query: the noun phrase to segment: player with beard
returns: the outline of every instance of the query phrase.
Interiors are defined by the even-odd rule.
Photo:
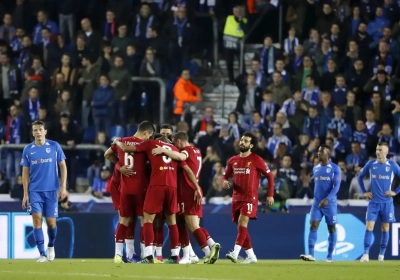
[[[238,233],[233,251],[226,254],[227,258],[236,263],[242,246],[247,254],[247,257],[243,264],[249,264],[256,263],[257,259],[252,248],[250,236],[248,232],[248,224],[250,219],[257,219],[258,193],[258,188],[260,180],[260,174],[262,174],[268,179],[268,192],[267,203],[270,207],[274,202],[273,196],[274,194],[274,180],[272,174],[263,159],[250,151],[257,146],[257,141],[255,136],[250,132],[245,132],[239,141],[240,154],[232,157],[228,161],[225,173],[222,178],[223,188],[228,189],[232,186],[228,180],[233,175],[232,217],[232,221],[236,223],[238,227]]]

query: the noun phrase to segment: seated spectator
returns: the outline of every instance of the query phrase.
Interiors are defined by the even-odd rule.
[[[162,67],[159,59],[155,56],[155,52],[152,48],[148,48],[146,51],[145,57],[142,62],[141,64],[140,71],[140,76],[143,77],[161,77],[162,73]]]
[[[103,41],[102,46],[102,51],[100,56],[98,59],[97,64],[101,65],[100,66],[100,72],[103,73],[109,73],[112,68],[113,62],[113,55],[112,48],[109,42],[105,41]]]
[[[245,131],[239,126],[238,121],[238,116],[236,112],[231,112],[228,116],[228,126],[229,134],[235,138],[233,139],[239,139],[243,133]]]
[[[22,180],[22,176],[21,174],[17,176],[17,183],[12,186],[10,190],[10,194],[11,198],[16,199],[22,200],[24,195],[23,184]],[[2,187],[0,185],[0,194],[1,192]]]
[[[339,74],[335,76],[336,80],[336,83],[334,89],[331,91],[331,95],[335,105],[340,105],[338,106],[344,105],[346,104],[347,88],[345,82],[344,76],[340,74]]]
[[[381,122],[381,123],[386,122],[390,122],[392,121],[392,117],[390,113],[389,103],[386,101],[381,99],[381,96],[379,92],[373,92],[372,97],[371,102],[372,100],[371,108],[373,108],[375,115],[375,120]]]
[[[76,39],[76,43],[73,47],[71,53],[71,59],[73,67],[80,69],[82,68],[82,58],[90,54],[91,55],[97,59],[97,56],[89,51],[89,47],[85,46],[85,37],[81,34],[82,35],[78,35]],[[62,55],[59,55],[60,60]]]
[[[256,111],[254,112],[253,113],[253,123],[251,126],[249,130],[252,132],[258,132],[260,133],[262,137],[267,138],[268,136],[268,131],[266,127],[262,122],[262,117],[260,113]]]
[[[292,167],[292,157],[289,155],[287,154],[283,156],[282,164],[279,170],[280,174],[281,174],[285,176],[290,180],[293,185],[295,185],[298,179],[298,177],[295,170]]]
[[[353,170],[358,166],[362,166],[366,164],[368,160],[367,158],[367,154],[362,150],[359,142],[355,141],[354,140],[351,144],[351,154],[347,155],[345,160],[347,169],[349,170]]]
[[[218,139],[218,135],[216,131],[215,133],[215,128],[213,124],[214,123],[207,123],[206,126],[206,134],[199,137],[197,144],[197,146],[200,150],[202,152],[202,156],[204,157],[209,146],[213,146],[217,143]]]
[[[315,85],[315,81],[313,76],[312,75],[308,75],[306,78],[306,87],[302,89],[302,99],[308,102],[312,105],[316,105],[319,103],[320,95],[320,91],[318,87],[316,86]]]
[[[31,68],[28,68],[28,69],[24,71],[25,79],[24,85],[22,91],[19,102],[17,100],[17,105],[23,104],[28,98],[29,100],[29,93],[31,89],[31,88],[35,87],[39,92],[42,90],[43,83],[42,79],[40,75],[35,74],[35,70]]]
[[[73,118],[74,120],[75,105],[73,99],[72,101],[70,90],[66,89],[64,89],[54,105],[54,110],[57,115],[59,115],[62,113],[68,114],[72,120]]]
[[[327,71],[324,72],[321,78],[320,85],[320,90],[323,91],[331,91],[334,89],[336,82],[336,77],[338,74],[337,67],[336,63],[334,59],[329,59],[327,63]]]
[[[280,143],[284,143],[287,147],[287,151],[291,152],[292,147],[292,143],[290,141],[288,137],[282,134],[282,125],[279,123],[275,122],[273,126],[273,134],[268,140],[267,144],[267,148],[271,154],[275,156]]]
[[[334,141],[331,143],[331,154],[334,159],[338,160],[343,159],[345,158],[346,150],[346,142],[345,144],[346,139],[343,139],[345,138],[339,136],[339,133],[337,129],[329,129],[326,136],[326,139],[330,138],[330,139]]]
[[[95,63],[95,59],[87,54],[82,57],[82,64],[83,68],[81,72],[81,77],[78,81],[78,84],[81,88],[83,92],[82,93],[81,119],[81,124],[82,128],[86,128],[89,124],[90,104],[93,94],[93,93],[98,86],[98,82],[100,78],[100,67]]]
[[[302,168],[306,168],[313,165],[314,163],[314,159],[318,157],[317,156],[318,149],[320,145],[320,139],[318,138],[313,138],[309,143],[306,149],[304,149],[304,153],[303,151],[300,167]]]
[[[398,141],[392,134],[393,131],[390,125],[391,124],[386,123],[384,125],[383,123],[382,129],[379,133],[378,131],[379,142],[384,142],[388,143],[389,147],[389,150],[388,157],[392,156],[396,154],[398,150]]]
[[[356,124],[356,128],[353,132],[353,135],[352,140],[360,143],[360,146],[362,150],[366,151],[366,147],[368,134],[366,128],[365,124],[363,120],[358,120]]]
[[[297,139],[298,132],[296,126],[290,121],[288,119],[285,113],[280,111],[276,114],[276,122],[282,124],[282,130],[283,134],[287,136],[292,144],[295,144]]]
[[[296,91],[293,93],[293,97],[285,101],[281,109],[280,108],[280,112],[284,113],[288,118],[288,120],[294,124],[297,130],[301,131],[303,127],[305,117],[306,117],[308,112],[308,108],[310,105],[308,102],[302,99],[302,96],[300,91]]]
[[[233,144],[235,139],[231,134],[230,136],[229,131],[227,125],[222,125],[219,133],[219,137],[217,143],[217,145],[218,153],[223,163],[226,163],[229,158],[235,155],[234,149],[233,148]]]
[[[261,103],[256,104],[256,110],[261,114],[262,118],[262,122],[267,128],[273,121],[274,123],[275,119],[276,114],[279,110],[279,105],[275,103],[272,99],[273,99],[272,93],[269,89],[264,90],[264,91],[262,95],[262,99]]]
[[[390,26],[390,22],[384,16],[382,7],[376,7],[375,14],[375,19],[369,22],[368,27],[368,33],[372,38],[375,41],[379,41],[383,36],[383,31],[384,27]]]
[[[131,76],[139,76],[139,72],[141,63],[141,59],[142,59],[141,55],[136,52],[136,48],[135,45],[131,44],[127,46],[126,50],[125,61],[125,65]]]
[[[296,31],[295,26],[291,26],[288,32],[288,36],[284,41],[284,51],[283,55],[288,57],[292,57],[295,55],[294,50],[297,45],[299,45],[299,40],[296,36]]]
[[[302,133],[306,135],[311,139],[312,139],[325,136],[326,127],[327,123],[325,123],[325,119],[318,116],[317,106],[310,106],[308,109],[308,116],[305,118],[303,126]]]
[[[92,98],[91,105],[93,108],[93,116],[94,122],[96,129],[96,134],[100,131],[104,131],[108,136],[109,134],[112,123],[112,118],[111,118],[113,111],[113,107],[115,95],[114,90],[109,84],[109,78],[105,75],[100,75],[99,86],[95,91]]]
[[[224,189],[222,185],[222,177],[225,171],[223,166],[221,162],[216,162],[214,165],[214,171],[215,173],[212,180],[212,187],[209,188],[206,195],[206,203],[209,203],[209,200],[213,197],[223,197],[225,201],[226,200],[230,198],[232,194],[232,190],[230,189]]]
[[[320,76],[318,72],[315,68],[313,64],[313,62],[310,56],[304,56],[303,61],[302,67],[299,68],[295,74],[295,80],[294,84],[295,90],[301,90],[306,87],[306,80],[307,76],[312,75],[314,78],[314,80],[318,81]]]
[[[309,37],[307,40],[306,38],[303,45],[304,47],[304,54],[310,57],[310,58],[314,58],[319,45],[320,45],[320,35],[317,29],[312,28],[309,32]],[[296,68],[295,71],[296,73]]]
[[[284,143],[279,143],[278,147],[276,151],[276,153],[272,160],[272,162],[278,169],[278,170],[283,166],[283,162],[284,156],[288,154],[288,149],[286,144]]]
[[[317,49],[316,53],[315,58],[314,60],[317,68],[317,70],[320,76],[329,69],[327,63],[329,59],[336,59],[336,55],[334,51],[332,50],[331,45],[330,38],[328,37],[323,37],[321,46]]]
[[[281,73],[282,80],[285,85],[286,85],[291,89],[293,86],[292,75],[288,72],[286,71],[285,66],[285,61],[282,59],[277,59],[275,65],[275,70]]]
[[[196,123],[194,130],[194,134],[195,133],[199,135],[204,135],[206,134],[207,126],[208,123],[212,123],[215,129],[217,129],[218,125],[218,124],[214,119],[214,111],[213,107],[209,106],[208,105],[205,109],[204,113],[204,117]]]
[[[38,119],[38,115],[39,109],[41,105],[41,102],[39,98],[39,92],[38,88],[34,87],[32,87],[29,92],[29,97],[26,101],[22,103],[21,110],[22,108],[22,114],[24,118],[27,122],[29,124],[33,122]]]
[[[8,180],[5,176],[3,172],[0,171],[0,194],[8,194],[10,191],[10,184]]]
[[[56,23],[49,19],[49,17],[48,13],[43,10],[39,10],[37,13],[37,17],[38,23],[34,28],[33,33],[33,42],[35,45],[39,45],[42,41],[42,29],[45,27],[50,30],[51,33],[57,34],[58,32],[58,26]]]
[[[273,41],[271,36],[266,36],[264,40],[264,42],[263,47],[259,49],[255,52],[254,57],[260,60],[261,67],[261,71],[267,75],[268,76],[272,75],[274,73],[275,63],[278,58],[281,58],[281,51],[273,45]]]
[[[303,61],[304,49],[302,45],[299,45],[295,47],[295,56],[290,59],[288,69],[289,69],[289,73],[296,73],[298,69],[299,69],[302,67]],[[294,87],[293,80],[292,82],[292,87]]]
[[[391,95],[394,89],[394,84],[393,82],[384,70],[378,70],[376,75],[375,75],[367,81],[367,82],[364,86],[363,90],[364,92],[372,94],[374,92],[379,92],[382,100],[390,101],[391,99]]]
[[[48,94],[46,94],[44,98],[48,100],[45,101],[47,101],[45,105],[50,109],[53,110],[54,106],[59,98],[61,98],[61,94],[63,90],[68,88],[68,87],[65,81],[64,75],[61,73],[57,73],[53,78],[51,82],[51,87]]]
[[[61,65],[57,68],[55,70],[53,74],[53,79],[55,79],[58,73],[62,73],[64,76],[64,81],[67,85],[72,87],[76,85],[78,78],[78,69],[74,68],[71,62],[71,58],[69,54],[63,54],[62,58],[61,59]]]
[[[292,165],[295,170],[299,170],[300,169],[300,165],[303,159],[304,152],[308,146],[309,144],[309,138],[307,134],[301,133],[298,137],[299,139],[298,144],[294,146],[292,153]]]
[[[353,129],[355,128],[357,121],[361,119],[362,114],[360,106],[359,106],[355,103],[356,101],[356,96],[354,92],[348,90],[347,95],[347,102],[343,109],[344,113],[344,119],[346,123],[350,124]]]
[[[355,176],[352,178],[349,189],[349,199],[362,199],[364,198],[364,194],[359,185],[357,179],[359,173],[364,166],[362,165],[355,167]],[[367,192],[370,191],[371,184],[370,183],[370,179],[368,175],[363,178],[364,185]]]
[[[273,156],[272,155],[269,151],[266,146],[267,142],[266,139],[262,137],[263,138],[259,139],[258,144],[256,149],[252,152],[258,155],[265,160],[271,161],[273,160]]]
[[[5,13],[3,17],[3,25],[0,26],[0,39],[5,40],[9,45],[16,33],[16,29],[12,24],[12,15],[8,13]]]
[[[91,165],[88,167],[87,172],[87,177],[89,185],[89,187],[93,187],[94,178],[99,177],[100,175],[100,171],[101,167],[105,164],[104,155],[103,151],[98,150],[90,152],[90,157]],[[101,131],[99,131],[96,136],[96,139],[94,144],[98,145],[102,145],[107,148],[108,148],[109,145],[105,144],[109,142],[107,138],[105,133]]]
[[[303,168],[300,172],[300,177],[296,184],[296,198],[304,198],[313,199],[314,197],[313,184],[311,180],[311,171],[310,173],[311,168]]]
[[[200,172],[199,182],[200,186],[202,186],[204,194],[208,192],[208,187],[211,185],[212,181],[213,167],[216,162],[221,162],[221,160],[218,156],[214,146],[209,146],[206,148],[206,152],[203,157],[201,173]]]
[[[335,106],[334,109],[334,119],[333,117],[328,125],[328,129],[332,129],[337,130],[338,134],[339,132],[339,138],[350,139],[352,135],[352,132],[351,125],[347,124],[343,118],[343,110],[339,106]]]
[[[269,164],[269,168],[274,178],[274,200],[275,202],[271,208],[274,211],[287,212],[286,204],[286,200],[291,197],[290,190],[288,185],[285,179],[279,176],[277,166],[273,164]],[[259,192],[259,200],[263,202],[267,200],[266,199],[267,193],[264,191],[262,191],[260,196],[260,190]],[[268,181],[267,179],[263,179],[261,188],[266,190],[266,186]]]
[[[367,74],[364,68],[364,62],[358,58],[354,63],[352,67],[351,67],[346,71],[346,75],[345,79],[347,84],[347,87],[356,94],[356,97],[357,103],[364,104],[365,104],[368,98],[367,94],[365,97],[362,93],[363,93],[363,86],[367,83],[368,79],[368,78]]]
[[[110,195],[110,189],[111,173],[109,168],[105,166],[103,166],[100,173],[100,176],[95,178],[94,181],[92,191],[92,195],[96,197],[97,198],[109,197]]]
[[[290,89],[287,85],[282,82],[282,75],[280,72],[276,71],[272,73],[273,83],[266,88],[272,92],[272,97],[273,101],[281,107],[283,105],[284,101],[292,97],[292,94]],[[260,97],[261,99],[261,94]]]

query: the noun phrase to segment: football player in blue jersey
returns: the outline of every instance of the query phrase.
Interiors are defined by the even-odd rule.
[[[376,152],[377,159],[369,161],[360,172],[357,179],[361,189],[364,194],[365,198],[369,200],[366,216],[366,230],[364,240],[364,253],[359,262],[369,262],[369,252],[374,226],[378,216],[382,222],[381,226],[382,230],[380,252],[378,258],[380,262],[384,261],[384,255],[388,244],[389,236],[390,223],[395,222],[393,198],[392,197],[400,193],[400,187],[398,187],[393,191],[391,188],[394,175],[400,177],[400,168],[398,164],[388,159],[387,158],[389,147],[388,143],[384,142],[377,143]],[[369,174],[371,185],[371,191],[366,191],[363,181],[363,177],[367,175]]]
[[[21,164],[23,168],[22,175],[24,194],[22,205],[23,209],[26,209],[32,215],[34,236],[40,255],[38,262],[42,262],[53,261],[55,257],[54,245],[57,233],[56,219],[58,216],[58,197],[64,199],[68,194],[66,188],[67,170],[65,160],[66,158],[60,146],[57,142],[45,139],[47,132],[44,122],[40,121],[35,121],[32,125],[32,132],[35,140],[24,148],[21,160]],[[46,218],[48,238],[49,237],[47,257],[45,252],[44,239],[42,228],[42,216]],[[60,167],[61,177],[61,189],[58,175],[58,166]]]
[[[328,226],[329,235],[328,240],[328,253],[326,261],[331,263],[333,260],[332,255],[336,245],[337,236],[336,232],[337,214],[337,193],[340,187],[341,177],[341,171],[338,165],[335,164],[330,161],[331,153],[330,147],[326,145],[321,145],[318,150],[318,158],[320,162],[319,164],[313,167],[314,183],[314,200],[310,214],[310,230],[308,238],[308,254],[301,255],[300,258],[305,261],[315,261],[314,254],[314,247],[317,240],[317,231],[321,220],[325,215],[325,220]]]

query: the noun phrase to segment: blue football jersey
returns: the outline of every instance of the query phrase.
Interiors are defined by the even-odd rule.
[[[338,165],[331,162],[326,166],[319,164],[313,167],[314,187],[314,203],[319,204],[323,199],[328,199],[330,204],[332,203],[336,203],[337,199],[337,193],[339,189],[341,180],[341,171]]]
[[[58,164],[66,159],[62,149],[57,142],[46,139],[45,143],[41,146],[37,146],[34,142],[28,145],[24,148],[21,160],[21,166],[25,167],[29,167],[29,173],[30,177],[29,184],[29,191],[41,192],[46,191],[55,191],[59,189],[60,185],[58,175]]]
[[[379,203],[384,203],[393,201],[394,198],[385,196],[384,193],[391,190],[391,186],[395,175],[400,177],[400,168],[398,164],[390,160],[386,160],[384,163],[380,163],[375,159],[369,161],[360,172],[358,176],[358,181],[364,190],[365,189],[363,185],[362,178],[369,174],[371,185],[371,191],[374,197],[369,201]]]

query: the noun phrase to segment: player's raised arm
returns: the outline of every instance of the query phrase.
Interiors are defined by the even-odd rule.
[[[172,159],[176,161],[184,161],[188,158],[187,153],[183,152],[179,152],[168,149],[165,148],[158,145],[156,145],[157,147],[152,150],[152,154],[154,155],[158,155],[163,154]]]
[[[370,171],[371,165],[371,161],[368,161],[366,165],[362,168],[358,175],[357,180],[361,190],[364,194],[367,192],[364,185],[363,179]]]
[[[105,153],[104,156],[106,159],[115,164],[118,160],[117,156],[116,158],[114,151],[115,152],[112,148],[111,146]]]
[[[337,194],[339,190],[341,182],[341,170],[339,166],[336,166],[333,171],[333,176],[332,180],[333,186],[332,190],[331,190],[326,199],[329,200],[333,199]]]

